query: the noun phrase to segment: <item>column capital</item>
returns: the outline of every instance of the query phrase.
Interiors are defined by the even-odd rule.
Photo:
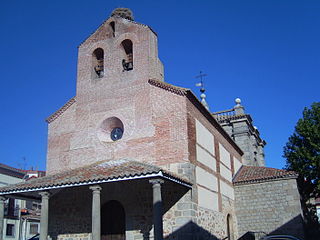
[[[158,184],[160,185],[164,183],[164,180],[160,179],[161,178],[157,178],[155,179],[150,179],[149,182],[150,183],[154,186]]]
[[[7,197],[3,196],[0,196],[0,201],[4,201],[7,200]]]
[[[103,189],[98,185],[92,185],[94,186],[90,186],[89,189],[93,191],[93,193],[101,193],[99,192]]]
[[[42,192],[39,193],[39,195],[43,198],[41,199],[47,198],[48,199],[50,195],[50,193],[46,191]]]

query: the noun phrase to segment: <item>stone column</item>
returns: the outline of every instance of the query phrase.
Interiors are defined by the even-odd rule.
[[[0,196],[0,239],[3,239],[3,233],[4,217],[4,206],[6,198],[2,196]]]
[[[163,240],[163,220],[162,216],[163,216],[162,202],[161,189],[161,185],[164,181],[160,179],[152,179],[148,181],[153,185],[153,213],[154,233],[154,240]]]
[[[99,185],[95,185],[90,187],[93,193],[92,198],[92,240],[100,240],[101,238],[101,213],[100,194],[101,188]]]
[[[40,240],[47,240],[48,236],[48,229],[49,211],[49,192],[42,192],[38,193],[41,195],[41,209],[40,228]]]

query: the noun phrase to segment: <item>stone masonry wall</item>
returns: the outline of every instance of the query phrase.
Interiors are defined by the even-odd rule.
[[[152,194],[152,186],[147,179],[127,181],[112,183],[100,184],[101,189],[101,206],[112,200],[116,200],[123,206],[125,214],[125,235],[127,240],[146,240],[153,239],[153,228],[152,219],[153,215]],[[51,195],[49,202],[49,234],[53,240],[57,240],[58,235],[70,236],[69,240],[85,233],[91,233],[91,215],[92,193],[88,186],[79,187],[66,188],[56,193]],[[167,239],[175,239],[177,233],[181,238],[181,228],[189,222],[195,221],[196,211],[196,205],[191,202],[192,195],[191,191],[184,187],[166,180],[162,185],[164,232]],[[177,166],[177,168],[187,174],[192,169],[192,165],[182,164],[181,166]]]
[[[296,179],[278,179],[280,180],[258,183],[254,183],[235,186],[236,212],[238,221],[239,237],[249,231],[257,232],[290,234],[298,237],[303,238],[303,227],[302,225],[300,199],[296,183]]]

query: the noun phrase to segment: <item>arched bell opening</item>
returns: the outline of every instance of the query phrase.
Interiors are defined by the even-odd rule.
[[[125,240],[125,227],[126,229],[125,213],[124,209],[121,203],[115,200],[111,200],[104,204],[101,208],[101,240]]]
[[[123,41],[122,41],[121,45],[125,53],[125,57],[122,61],[123,71],[128,71],[133,70],[133,44],[131,40],[127,39]]]
[[[115,22],[110,22],[109,26],[110,26],[112,32],[112,36],[115,37]]]
[[[95,49],[92,55],[92,62],[93,70],[93,74],[95,78],[99,78],[103,77],[104,73],[104,52],[102,48],[99,48]]]

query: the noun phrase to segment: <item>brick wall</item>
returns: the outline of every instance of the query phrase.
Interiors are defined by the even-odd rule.
[[[172,186],[164,186],[164,211],[164,233],[168,239],[193,239],[195,236],[204,239],[212,235],[221,238],[226,237],[226,219],[228,214],[234,215],[234,204],[231,178],[234,173],[233,159],[241,160],[241,152],[214,119],[209,120],[201,111],[207,111],[198,107],[185,96],[148,84],[149,79],[163,80],[163,69],[157,54],[157,36],[146,26],[118,18],[110,18],[90,37],[79,48],[78,71],[76,101],[64,112],[49,125],[47,170],[49,175],[58,172],[87,165],[97,161],[126,158],[142,161],[160,166],[187,178],[194,184],[192,190],[184,196]],[[91,225],[90,221],[91,193],[86,187],[65,189],[50,199],[50,234],[54,236],[65,233],[77,233],[90,232]],[[128,239],[142,239],[144,234],[152,236],[151,186],[130,184],[130,186],[117,183],[118,187],[110,187],[116,185],[107,185],[102,192],[102,202],[108,199],[115,199],[122,203],[126,212],[126,226]],[[199,205],[199,185],[196,179],[196,168],[206,176],[209,175],[216,180],[215,186],[210,188],[203,180],[201,188],[211,192],[215,197],[204,206]],[[121,42],[125,39],[130,39],[133,43],[133,71],[123,71],[121,63],[122,55]],[[110,119],[118,119],[123,124],[124,132],[122,139],[115,141],[108,140],[108,135],[104,125]],[[104,49],[104,75],[99,78],[92,76],[92,53],[98,48]],[[212,139],[208,147],[206,142],[196,142],[196,124],[197,120]],[[198,160],[197,146],[216,160],[214,169]],[[110,21],[115,21],[115,35],[111,34],[109,25]],[[200,201],[205,202],[205,195]],[[211,204],[217,206],[212,209]]]

